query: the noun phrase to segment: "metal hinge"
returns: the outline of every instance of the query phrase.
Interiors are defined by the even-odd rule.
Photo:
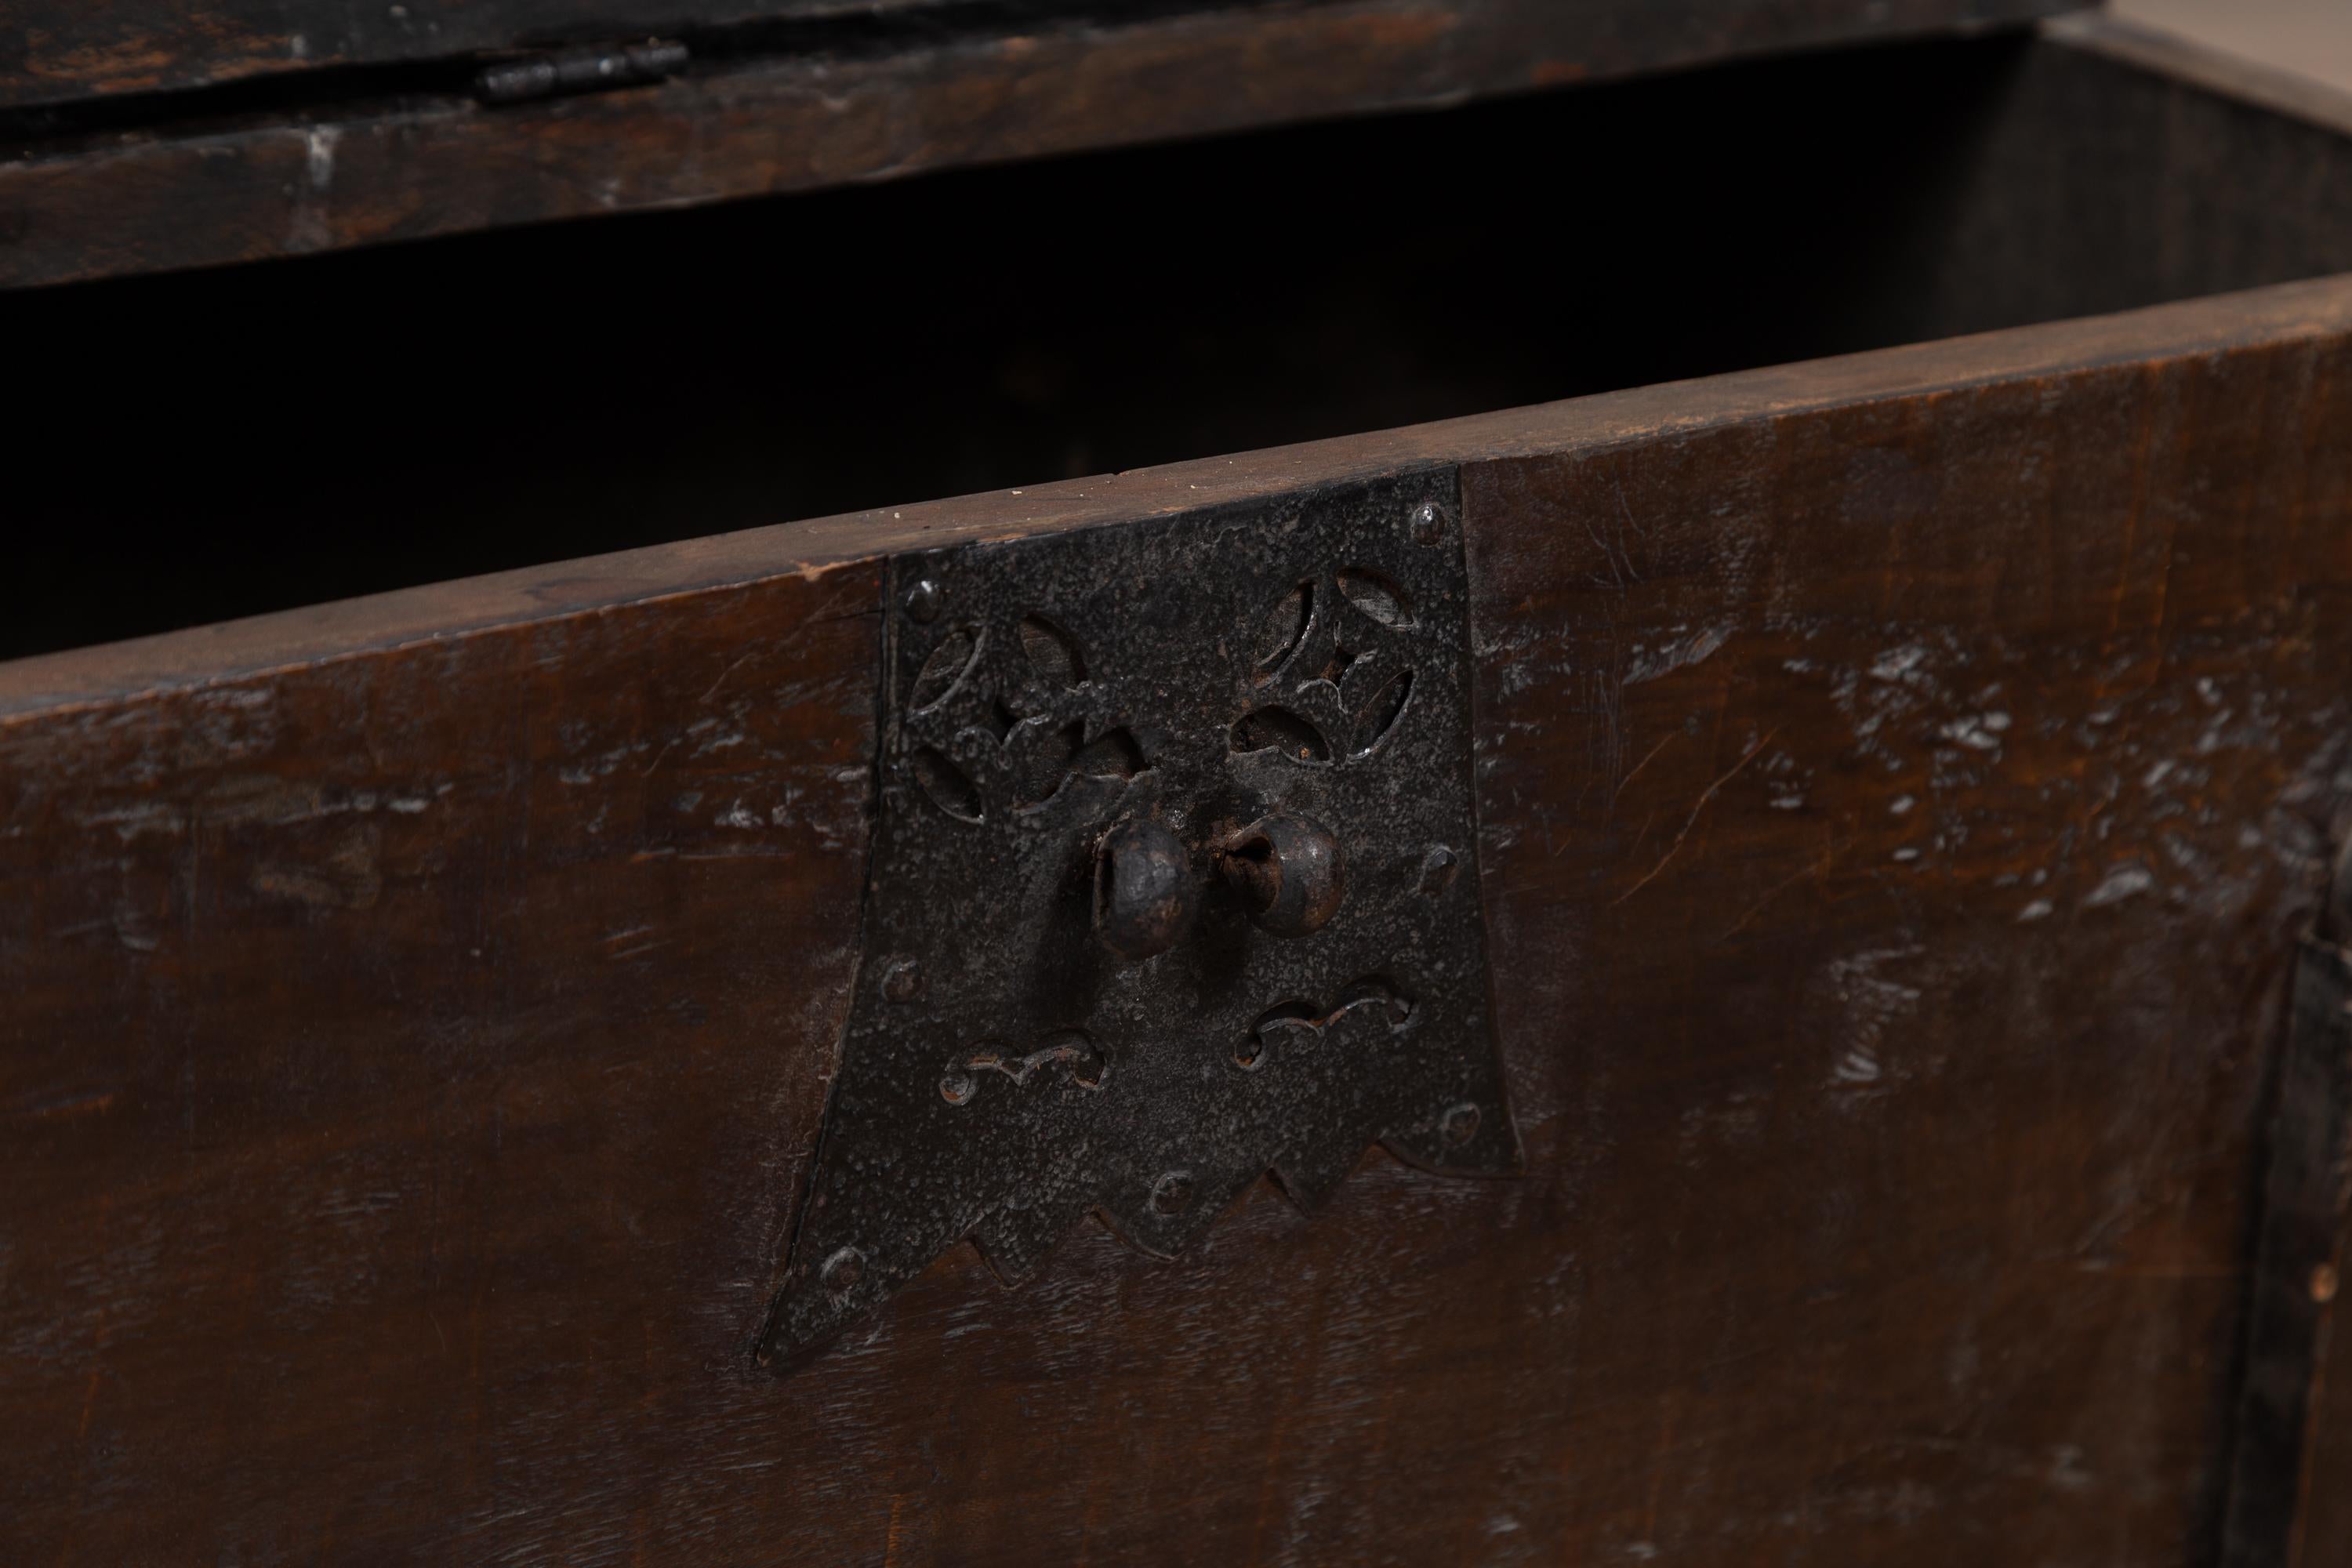
[[[664,80],[683,68],[689,58],[688,47],[679,42],[650,40],[635,43],[578,46],[501,62],[483,68],[474,79],[476,99],[487,104],[510,104],[562,95],[592,92]]]
[[[2352,846],[2336,857],[2329,893],[2312,931],[2299,943],[2287,1034],[2277,1079],[2252,1278],[2221,1562],[2228,1568],[2287,1568],[2300,1558],[2295,1539],[2304,1500],[2313,1485],[2311,1444],[2322,1365],[2344,1271],[2347,1207],[2352,1207]]]
[[[862,1316],[965,1237],[1009,1284],[1034,1271],[1061,1235],[1091,1212],[1144,1253],[1174,1255],[1269,1170],[1304,1210],[1321,1204],[1375,1141],[1422,1169],[1453,1174],[1504,1174],[1520,1161],[1492,1026],[1475,863],[1467,581],[1454,469],[1340,485],[1258,504],[897,558],[887,570],[878,815],[853,1012],[782,1286],[760,1342],[762,1362],[787,1363]]]

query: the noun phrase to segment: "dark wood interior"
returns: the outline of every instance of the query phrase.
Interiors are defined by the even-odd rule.
[[[0,295],[0,326],[24,399],[11,437],[47,479],[12,498],[0,656],[30,654],[592,552],[1336,435],[1874,346],[2083,314],[2352,268],[2352,152],[2340,135],[2053,39],[2010,37],[1849,50],[1471,107],[922,177],[887,184],[251,267]]]

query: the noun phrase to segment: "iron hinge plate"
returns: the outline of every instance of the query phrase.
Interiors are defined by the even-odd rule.
[[[2327,1386],[2323,1376],[2329,1337],[2342,1327],[2336,1319],[2352,1207],[2352,849],[2339,824],[2331,881],[2317,919],[2297,945],[2282,1053],[2275,1069],[2263,1180],[2248,1293],[2229,1480],[2219,1562],[2226,1568],[2267,1568],[2296,1562],[2296,1532],[2312,1487],[2322,1398],[2345,1396]]]
[[[1475,868],[1466,581],[1455,471],[1444,468],[1144,521],[898,557],[887,570],[878,808],[856,993],[812,1176],[759,1354],[772,1364],[823,1343],[968,1236],[1007,1283],[1020,1280],[1090,1210],[1147,1254],[1175,1254],[1268,1169],[1303,1209],[1319,1205],[1374,1142],[1434,1173],[1504,1174],[1520,1161],[1495,1046]]]
[[[474,79],[474,95],[483,105],[497,106],[658,83],[678,74],[689,61],[689,48],[683,43],[657,38],[617,43],[580,45],[499,60],[479,68]]]

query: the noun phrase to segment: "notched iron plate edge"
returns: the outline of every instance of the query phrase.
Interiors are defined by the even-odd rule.
[[[892,558],[886,571],[877,802],[856,993],[782,1284],[757,1341],[758,1360],[781,1371],[814,1352],[967,1237],[1008,1285],[1030,1275],[1062,1236],[1092,1212],[1142,1252],[1175,1255],[1269,1170],[1302,1210],[1318,1208],[1374,1142],[1434,1173],[1501,1176],[1521,1164],[1494,1034],[1476,871],[1467,585],[1456,469],[1433,467],[1265,500],[1014,541],[969,543]]]

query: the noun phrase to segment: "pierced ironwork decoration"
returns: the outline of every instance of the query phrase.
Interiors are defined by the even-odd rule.
[[[1475,867],[1466,581],[1450,468],[1141,522],[898,558],[888,572],[879,797],[860,975],[837,1077],[785,1276],[759,1346],[772,1364],[818,1346],[968,1236],[1004,1281],[1018,1282],[1090,1210],[1146,1253],[1173,1255],[1269,1169],[1302,1209],[1318,1207],[1374,1141],[1433,1173],[1503,1174],[1520,1158],[1492,1037]]]

